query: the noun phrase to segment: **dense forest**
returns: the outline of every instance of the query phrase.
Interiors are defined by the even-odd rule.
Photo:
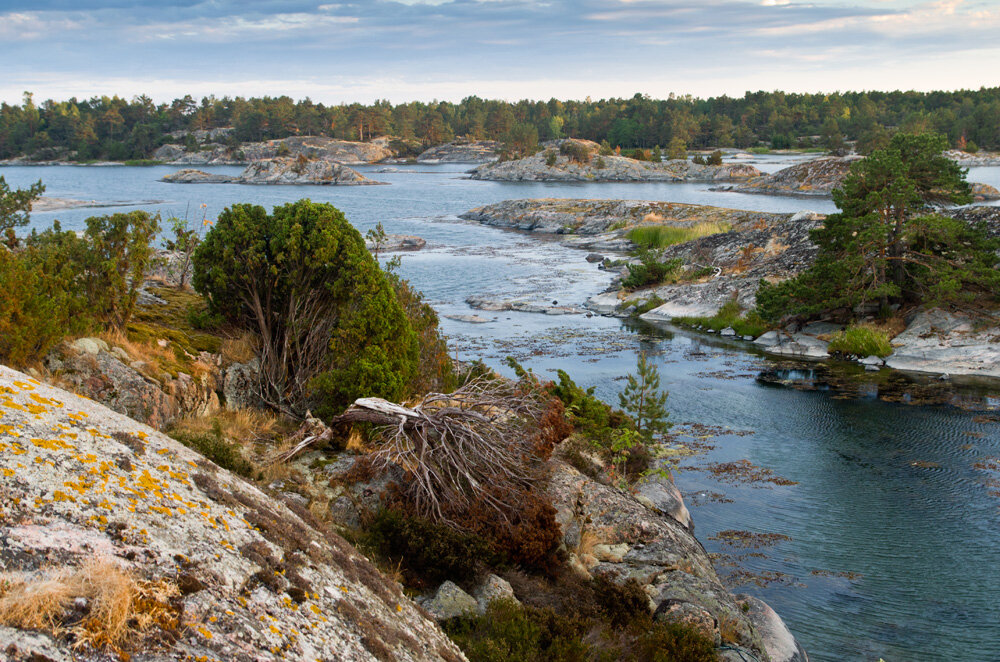
[[[788,94],[781,92],[747,92],[741,99],[724,96],[705,99],[683,96],[657,100],[638,94],[629,99],[522,101],[514,103],[469,97],[459,103],[431,102],[326,105],[308,100],[296,101],[286,96],[255,98],[205,97],[199,102],[189,96],[158,105],[145,95],[128,100],[115,96],[36,103],[31,93],[25,93],[22,105],[0,104],[0,159],[26,154],[38,159],[70,157],[79,161],[98,159],[126,160],[148,158],[159,145],[187,141],[189,149],[198,149],[193,137],[185,138],[185,131],[234,127],[221,141],[239,142],[281,138],[293,135],[321,135],[357,141],[388,134],[423,146],[444,143],[458,136],[498,140],[519,145],[566,136],[585,138],[627,148],[663,146],[679,140],[689,148],[762,146],[776,148],[841,145],[845,140],[858,141],[859,147],[882,145],[895,129],[916,133],[932,131],[945,135],[951,145],[969,150],[1000,148],[1000,88],[983,88],[977,91],[937,92],[854,92],[830,94]]]

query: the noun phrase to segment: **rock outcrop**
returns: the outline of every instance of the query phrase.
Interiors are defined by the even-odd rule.
[[[978,152],[974,154],[958,150],[948,150],[943,154],[953,160],[959,165],[966,167],[995,167],[1000,166],[1000,153],[992,152]]]
[[[88,400],[31,379],[0,365],[0,569],[4,574],[3,590],[38,595],[60,591],[51,627],[23,631],[10,622],[0,623],[5,660],[113,659],[109,653],[91,650],[72,637],[96,605],[66,579],[97,559],[115,581],[117,605],[124,605],[131,636],[120,643],[135,662],[171,659],[223,659],[240,661],[325,659],[349,662],[394,660],[458,662],[466,658],[418,607],[339,536],[315,525],[305,511],[297,510],[264,493],[159,432]]]
[[[768,606],[752,605],[748,608],[721,583],[706,551],[690,532],[690,528],[648,501],[590,479],[561,460],[550,462],[551,470],[548,491],[556,508],[571,566],[589,574],[604,574],[620,581],[634,579],[640,583],[649,597],[656,620],[685,622],[701,629],[720,645],[724,643],[759,658],[766,651],[774,662],[801,662],[808,659],[796,642],[791,649],[787,644],[787,628]],[[767,626],[756,616],[757,612],[767,614]]]
[[[473,179],[499,181],[578,181],[601,182],[657,181],[666,182],[716,182],[739,181],[761,176],[761,172],[752,166],[744,164],[726,164],[719,166],[700,165],[686,160],[675,160],[656,163],[638,160],[616,155],[599,156],[599,145],[590,141],[566,139],[545,143],[545,149],[533,155],[521,159],[485,164],[473,170],[470,176]]]
[[[43,196],[33,201],[31,207],[31,212],[42,212],[59,211],[78,208],[93,208],[127,206],[140,206],[161,204],[164,200],[115,200],[111,201],[81,200]]]
[[[476,141],[457,141],[433,147],[422,152],[416,159],[418,163],[426,164],[449,163],[485,163],[497,160],[499,152],[502,147],[501,142],[488,140]]]
[[[1000,318],[994,316],[991,323],[982,319],[976,320],[964,314],[955,313],[940,309],[918,311],[908,322],[907,328],[892,340],[894,351],[884,362],[888,367],[905,371],[943,374],[968,377],[1000,378]]]
[[[856,156],[839,157],[827,156],[796,164],[771,174],[747,181],[724,189],[739,192],[775,195],[816,196],[831,197],[833,189],[839,187],[849,171],[851,165],[864,157]],[[986,201],[1000,199],[1000,190],[986,184],[972,183],[972,194],[975,201]]]
[[[407,252],[420,250],[426,246],[426,241],[420,237],[412,235],[386,234],[378,249],[383,252]],[[375,242],[366,239],[366,246],[369,251],[373,251],[377,248]]]

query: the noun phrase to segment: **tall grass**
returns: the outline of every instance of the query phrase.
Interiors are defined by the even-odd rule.
[[[874,325],[862,324],[848,327],[834,335],[828,347],[829,351],[852,355],[860,357],[875,356],[882,358],[889,356],[893,350],[887,333]]]
[[[671,320],[677,325],[710,329],[719,332],[726,328],[732,328],[737,335],[758,337],[771,328],[754,310],[744,314],[741,306],[734,298],[724,304],[713,317],[676,317]]]
[[[688,227],[661,225],[652,225],[636,227],[628,232],[627,238],[641,248],[653,249],[666,247],[694,240],[704,236],[727,232],[732,228],[729,224],[721,222],[704,221]]]

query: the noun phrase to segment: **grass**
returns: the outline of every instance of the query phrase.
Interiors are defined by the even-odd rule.
[[[88,644],[96,650],[108,649],[121,654],[123,646],[154,626],[166,631],[175,631],[179,626],[179,614],[170,601],[180,593],[175,585],[165,580],[151,582],[138,580],[111,560],[95,558],[75,570],[66,569],[38,577],[26,577],[10,573],[0,576],[0,624],[21,629],[43,629],[55,635],[68,631],[72,636],[75,645]],[[74,615],[74,601],[79,598],[87,600],[88,608],[84,616]]]
[[[705,236],[727,232],[732,228],[728,223],[705,221],[688,227],[661,225],[652,225],[636,227],[627,233],[627,238],[641,248],[651,249],[662,248],[691,241]]]
[[[258,463],[253,457],[254,445],[262,441],[271,452],[279,451],[278,440],[293,431],[293,425],[273,413],[259,410],[223,410],[210,417],[190,416],[175,421],[167,431],[168,435],[202,455],[219,466],[239,475],[255,480],[270,476],[265,462]]]
[[[770,325],[766,322],[754,311],[745,313],[740,305],[735,299],[731,299],[712,317],[676,317],[671,320],[674,324],[691,327],[701,327],[719,332],[727,328],[733,328],[737,335],[758,337],[770,329]]]
[[[123,165],[128,166],[150,166],[163,165],[167,162],[163,161],[154,159],[134,159],[130,160],[123,161]]]
[[[639,316],[659,307],[665,303],[663,299],[654,294],[644,301],[638,300],[639,299],[625,301],[622,305],[622,309],[626,309],[630,306],[635,305],[636,309],[633,314],[635,316]]]
[[[851,326],[835,334],[828,346],[829,352],[838,352],[842,354],[865,357],[874,355],[884,359],[893,352],[888,333],[884,330],[872,324],[862,324]]]

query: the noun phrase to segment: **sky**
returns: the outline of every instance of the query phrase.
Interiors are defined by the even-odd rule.
[[[742,96],[745,91],[831,92],[839,90],[956,89],[1000,86],[1000,0],[312,0],[0,0],[0,100],[19,103],[25,90],[39,99],[144,94],[161,103],[182,96],[286,96],[328,103],[460,99],[470,95],[511,100],[629,97],[639,92],[659,99],[674,94]]]

